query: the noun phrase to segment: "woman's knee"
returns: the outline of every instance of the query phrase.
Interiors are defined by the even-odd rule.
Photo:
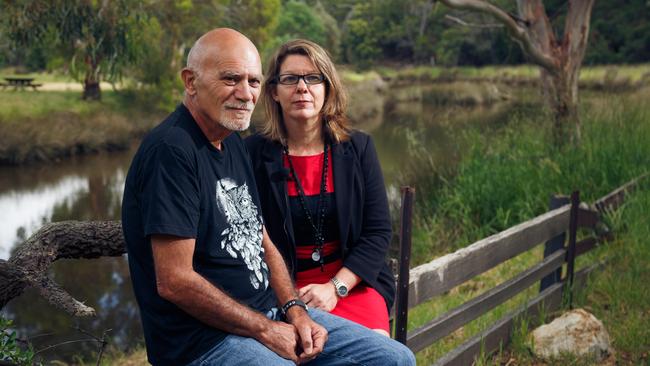
[[[386,330],[382,329],[371,329],[375,332],[381,335],[388,337],[390,337],[389,333]]]

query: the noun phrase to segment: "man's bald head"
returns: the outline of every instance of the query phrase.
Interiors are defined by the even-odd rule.
[[[199,38],[191,48],[187,58],[187,63],[186,67],[196,72],[201,73],[206,61],[219,59],[224,52],[253,52],[259,60],[259,54],[255,46],[246,36],[235,30],[227,28],[217,28],[206,33]]]
[[[241,131],[248,128],[253,110],[261,91],[262,72],[259,53],[251,41],[239,32],[231,29],[219,28],[206,33],[196,41],[188,56],[187,65],[181,72],[185,90],[183,102],[190,112],[201,129],[214,145],[219,147],[220,141],[233,131]]]

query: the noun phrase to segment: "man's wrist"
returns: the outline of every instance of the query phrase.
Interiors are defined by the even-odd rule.
[[[283,305],[280,309],[281,314],[286,318],[288,317],[289,311],[290,309],[295,308],[302,308],[306,313],[308,310],[308,306],[301,300],[296,298],[288,301]]]

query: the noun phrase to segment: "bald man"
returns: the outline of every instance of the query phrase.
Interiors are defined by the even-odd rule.
[[[282,258],[264,229],[252,168],[242,140],[236,132],[248,128],[252,112],[261,90],[262,73],[259,55],[255,47],[245,36],[231,29],[215,29],[199,38],[188,55],[187,66],[180,72],[185,88],[183,103],[145,138],[134,158],[127,176],[122,207],[122,219],[133,287],[140,309],[149,361],[155,365],[288,365],[310,362],[316,364],[409,365],[415,363],[412,353],[400,344],[360,326],[320,311],[309,309],[299,299]]]

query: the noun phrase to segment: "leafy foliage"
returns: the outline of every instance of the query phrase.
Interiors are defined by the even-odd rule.
[[[293,38],[305,38],[320,44],[325,44],[325,27],[314,11],[305,3],[292,0],[284,4],[282,13],[280,15],[277,28],[275,33],[281,36],[289,35]]]
[[[260,48],[269,41],[276,28],[281,8],[281,4],[280,0],[225,0],[224,5],[225,13],[223,21],[225,26],[229,26],[241,32],[251,39],[256,46]]]
[[[343,38],[343,45],[345,52],[345,58],[347,61],[362,67],[367,67],[382,54],[379,45],[379,39],[378,35],[375,31],[376,27],[376,18],[373,18],[369,10],[371,9],[373,3],[369,2],[367,3],[360,3],[355,5],[350,17],[346,23],[347,31]]]
[[[265,44],[262,51],[265,60],[270,57],[280,45],[292,39],[301,38],[310,40],[321,45],[327,49],[338,48],[338,33],[336,27],[336,21],[323,10],[322,6],[314,8],[303,2],[292,0],[283,5],[273,39]]]
[[[62,53],[69,56],[70,71],[77,80],[84,81],[86,97],[91,87],[96,87],[99,93],[98,84],[101,80],[115,81],[120,78],[125,67],[135,61],[142,47],[137,31],[144,17],[139,2],[134,0],[94,1],[87,1],[72,2],[61,0],[45,2],[33,0],[11,2],[4,9],[8,35],[16,48],[28,48],[34,44],[42,46],[53,40],[53,46]],[[93,99],[99,99],[98,95],[88,95]]]
[[[12,325],[12,321],[4,318],[0,316],[0,361],[8,361],[20,366],[29,366],[34,364],[34,357],[35,355],[33,350],[30,345],[27,349],[21,347],[15,331],[10,329]]]
[[[619,2],[596,2],[592,16],[592,26],[590,36],[590,44],[586,56],[585,62],[589,64],[618,63],[632,63],[647,62],[650,58],[650,2],[642,0],[627,0]]]

